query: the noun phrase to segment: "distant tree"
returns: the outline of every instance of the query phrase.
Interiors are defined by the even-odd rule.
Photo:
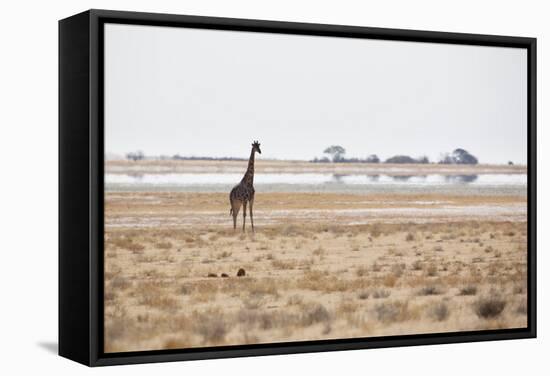
[[[413,158],[409,156],[401,155],[396,155],[385,160],[385,163],[405,164],[410,164],[418,162]]]
[[[342,160],[346,152],[344,148],[341,146],[337,145],[333,145],[327,148],[322,152],[331,156],[333,162],[338,162]]]
[[[429,164],[430,162],[428,157],[426,156],[422,156],[416,159],[416,163],[423,164]]]
[[[474,165],[478,164],[478,159],[474,156],[465,150],[460,148],[456,148],[451,154],[447,153],[443,154],[438,163],[441,164],[469,164]]]
[[[130,152],[126,154],[126,159],[134,161],[143,160],[145,157],[144,153],[141,151],[136,151],[134,152]]]
[[[511,161],[508,161],[508,165],[512,166],[513,165],[515,164]]]
[[[470,164],[474,165],[478,164],[478,159],[465,150],[460,148],[453,150],[452,156],[456,164]]]
[[[365,163],[380,163],[380,159],[379,158],[376,154],[371,154],[373,155],[369,155],[365,160]]]

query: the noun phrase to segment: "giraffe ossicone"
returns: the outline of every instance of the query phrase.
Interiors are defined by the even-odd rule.
[[[243,209],[243,232],[245,231],[246,213],[247,205],[249,208],[252,230],[254,233],[253,210],[254,196],[255,192],[253,184],[254,176],[254,167],[255,153],[257,152],[261,154],[260,144],[257,140],[251,144],[252,148],[248,164],[248,167],[241,181],[231,191],[229,196],[230,204],[230,214],[233,218],[234,231],[236,228],[237,216],[242,205]]]

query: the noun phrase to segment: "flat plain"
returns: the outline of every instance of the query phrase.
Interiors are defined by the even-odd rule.
[[[250,229],[250,215],[246,217],[246,233],[242,232],[242,214],[235,232],[229,212],[228,194],[224,192],[105,191],[105,297],[105,352],[114,352],[343,338],[525,327],[527,323],[527,236],[525,195],[497,194],[474,195],[424,192],[420,193],[263,192],[257,189],[254,211],[255,233]],[[258,163],[258,171],[270,173],[299,167]],[[151,165],[137,164],[124,166],[124,170],[151,171]],[[205,171],[203,162],[196,164],[186,162],[180,173],[196,168]],[[518,167],[499,167],[497,173],[518,173]],[[126,162],[108,166],[113,172]],[[328,169],[334,166],[314,166],[313,169]],[[438,168],[442,166],[420,166],[419,169]],[[245,276],[236,276],[240,268],[245,271]],[[360,169],[364,166],[343,166],[349,169]],[[242,171],[242,162],[234,169]]]

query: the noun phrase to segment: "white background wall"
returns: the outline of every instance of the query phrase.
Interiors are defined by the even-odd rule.
[[[104,1],[59,0],[54,2],[38,1],[3,2],[0,26],[0,163],[2,174],[0,188],[0,249],[2,253],[0,268],[0,373],[4,375],[37,372],[73,375],[96,373],[137,375],[154,373],[186,375],[257,375],[304,374],[327,375],[351,373],[356,374],[485,375],[505,375],[542,374],[549,369],[548,359],[549,349],[548,301],[550,279],[545,271],[548,266],[549,224],[548,199],[549,180],[548,165],[550,140],[544,127],[549,100],[548,52],[550,47],[550,26],[545,1],[492,1],[464,0],[453,2],[437,0],[364,1],[284,0],[269,1],[239,0],[192,0],[168,1],[120,0]],[[446,31],[527,36],[538,37],[538,110],[539,148],[538,159],[539,167],[538,230],[539,338],[535,340],[415,347],[207,361],[89,369],[54,355],[57,337],[57,20],[89,8],[98,8],[233,17]]]

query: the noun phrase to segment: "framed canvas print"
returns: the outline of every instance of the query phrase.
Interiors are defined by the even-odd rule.
[[[88,366],[522,338],[536,336],[535,152],[536,96],[536,40],[531,38],[110,11],[90,10],[59,22],[60,245],[59,250],[59,354]]]

